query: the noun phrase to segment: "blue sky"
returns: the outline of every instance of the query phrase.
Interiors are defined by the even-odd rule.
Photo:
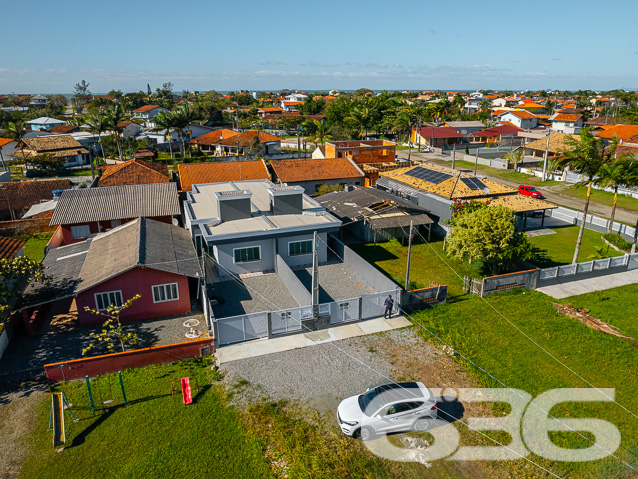
[[[85,78],[94,93],[105,92],[113,88],[128,91],[145,90],[148,82],[154,90],[166,81],[174,82],[176,90],[299,89],[460,89],[638,89],[638,43],[635,39],[636,0],[519,2],[497,0],[478,2],[469,0],[425,1],[334,1],[312,2],[269,0],[169,2],[165,1],[111,0],[103,2],[66,0],[61,2],[31,0],[3,5],[3,53],[0,59],[0,93],[70,93],[75,83]]]

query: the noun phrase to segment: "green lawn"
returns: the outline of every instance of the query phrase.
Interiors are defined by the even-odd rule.
[[[610,208],[609,214],[611,214],[611,208],[613,204],[614,193],[596,189],[592,189],[591,197],[591,201],[611,207]],[[587,186],[582,186],[578,187],[574,185],[565,185],[565,183],[561,182],[563,186],[559,189],[555,189],[561,193],[585,200],[587,192]],[[638,199],[632,197],[627,195],[618,195],[617,206],[621,208],[633,211],[638,211]]]
[[[39,233],[29,237],[23,248],[24,255],[28,258],[39,262],[43,260],[44,256],[44,249],[53,234],[54,233]]]
[[[550,228],[557,233],[529,238],[530,243],[536,248],[537,257],[529,262],[541,268],[556,266],[571,263],[573,258],[579,227],[577,226],[564,226],[566,227]],[[601,238],[602,234],[591,230],[585,229],[583,235],[583,239],[579,255],[579,262],[589,261],[597,258],[598,251],[595,249],[598,247],[602,248],[602,257],[621,256],[622,254],[603,242]]]
[[[509,323],[512,323],[566,365],[598,388],[615,388],[616,400],[631,411],[638,412],[638,380],[636,375],[628,372],[638,370],[638,355],[632,342],[589,329],[576,320],[559,315],[550,303],[552,299],[537,291],[512,291],[486,297],[484,302],[479,296],[467,295],[443,305],[421,311],[413,315],[417,320],[452,346],[510,387],[519,388],[535,396],[550,389],[567,387],[586,388],[590,386],[562,366]],[[638,295],[638,284],[563,300],[576,306],[590,308],[593,315],[618,326],[622,332],[638,337],[635,316],[630,318],[629,312],[635,310],[635,299]],[[633,465],[638,464],[638,448],[635,439],[638,435],[638,421],[618,405],[607,403],[572,403],[554,407],[551,413],[557,416],[594,417],[609,421],[621,430],[622,444],[616,454]],[[592,462],[574,463],[554,463],[531,454],[530,458],[563,477],[611,478],[632,477],[630,468],[611,458]],[[573,433],[567,432],[552,436],[555,442],[563,447],[587,447],[592,445]],[[503,387],[459,357],[458,362],[468,367],[485,387]],[[423,331],[422,336],[427,340],[437,342],[429,333]],[[508,320],[502,318],[490,305],[503,314]]]
[[[211,371],[198,360],[167,365],[161,365],[123,372],[129,406],[122,407],[122,397],[115,374],[110,378],[114,405],[107,413],[91,413],[87,396],[87,389],[83,381],[75,381],[62,387],[80,421],[74,424],[67,413],[67,445],[64,451],[57,453],[52,446],[52,433],[48,429],[50,401],[41,404],[37,427],[30,444],[32,456],[23,463],[21,478],[104,478],[108,477],[129,478],[155,477],[159,478],[192,477],[272,477],[268,462],[262,452],[261,442],[246,431],[240,413],[229,407],[226,395],[221,387],[211,383]],[[174,397],[170,396],[171,382],[185,376],[197,379],[202,391],[195,396],[195,404],[187,406],[182,405],[181,391]],[[93,384],[93,397],[96,402],[110,398],[107,378]],[[193,394],[196,394],[193,380]]]

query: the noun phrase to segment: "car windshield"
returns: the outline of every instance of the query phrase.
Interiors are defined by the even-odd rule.
[[[379,390],[375,388],[359,396],[358,401],[362,412],[368,416],[369,416],[375,411],[371,410],[374,408],[367,408],[370,404],[379,393]]]
[[[529,191],[534,192],[538,191],[533,187],[529,187]]]

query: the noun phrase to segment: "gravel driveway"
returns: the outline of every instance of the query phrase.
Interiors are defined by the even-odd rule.
[[[416,358],[420,367],[439,369],[435,362],[450,359],[432,345],[415,336],[410,327],[387,332],[317,345],[263,356],[225,363],[220,367],[227,372],[226,380],[235,390],[241,402],[264,398],[272,400],[293,399],[306,402],[321,413],[335,410],[342,398],[360,393],[368,388],[389,382],[388,377],[394,380],[422,379],[420,373],[406,371],[399,361],[404,355],[407,362]]]

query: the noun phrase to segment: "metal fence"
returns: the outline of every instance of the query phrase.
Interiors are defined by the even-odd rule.
[[[392,290],[383,292],[364,295],[361,296],[362,302],[361,301],[362,320],[374,318],[382,316],[385,311],[385,299],[391,294],[395,302],[394,303],[393,315],[398,312],[398,305],[397,303],[399,290]]]
[[[256,313],[236,316],[217,320],[215,323],[217,327],[216,332],[220,346],[234,343],[262,338],[268,336],[268,312]]]
[[[312,307],[301,307],[286,310],[276,311],[271,313],[271,330],[273,335],[288,333],[302,330],[302,319],[312,318]]]
[[[638,254],[626,254],[623,256],[613,257],[566,265],[544,269],[540,270],[539,280],[541,281],[582,274],[619,268],[634,269],[638,267]]]
[[[359,314],[359,298],[354,298],[350,299],[328,303],[330,315],[330,324],[336,324],[353,321],[357,321],[360,319]]]

